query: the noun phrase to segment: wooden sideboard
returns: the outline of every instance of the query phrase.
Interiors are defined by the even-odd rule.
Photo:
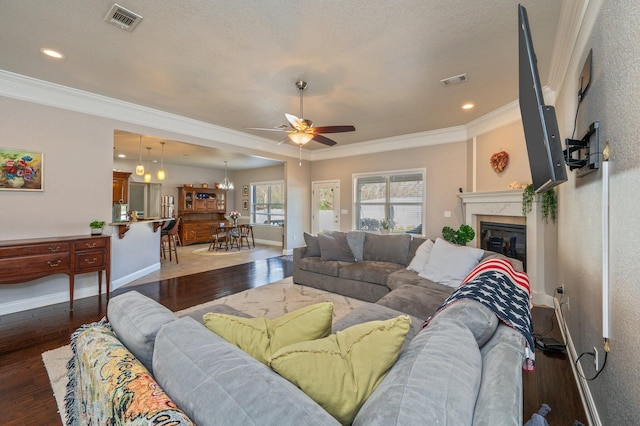
[[[92,236],[84,235],[80,236],[54,237],[32,239],[0,241],[0,284],[12,284],[21,283],[56,274],[67,274],[69,278],[70,310],[73,310],[74,292],[74,275],[92,272],[98,272],[99,295],[102,290],[102,270],[106,273],[106,295],[108,300],[110,292],[110,236],[106,235]]]
[[[180,229],[179,228],[181,245],[187,245],[196,243],[209,242],[211,239],[210,226],[218,226],[220,222],[225,222],[226,202],[226,190],[214,188],[205,188],[179,187],[178,206],[178,214],[181,218]]]

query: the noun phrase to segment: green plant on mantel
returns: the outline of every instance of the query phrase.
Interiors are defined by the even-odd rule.
[[[542,205],[542,216],[548,224],[549,217],[555,223],[557,216],[557,198],[555,190],[551,189],[541,193]],[[532,211],[534,198],[536,194],[531,183],[523,190],[522,209],[523,216],[527,216]]]

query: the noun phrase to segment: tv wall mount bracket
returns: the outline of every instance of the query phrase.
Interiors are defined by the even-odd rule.
[[[565,141],[566,148],[564,152],[565,161],[571,171],[577,169],[577,177],[581,177],[598,169],[600,165],[601,157],[599,146],[599,132],[600,126],[599,122],[593,122],[585,133],[581,139],[571,139],[567,138]]]

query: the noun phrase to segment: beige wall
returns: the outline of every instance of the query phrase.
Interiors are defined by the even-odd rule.
[[[577,105],[578,77],[589,49],[593,48],[593,83],[580,109],[577,134],[582,134],[591,122],[599,121],[601,125],[601,143],[607,140],[611,143],[610,208],[610,327],[611,349],[605,370],[597,379],[588,383],[603,425],[623,425],[640,424],[640,407],[638,400],[640,373],[638,358],[640,351],[640,335],[637,327],[640,322],[640,263],[638,259],[640,235],[640,198],[637,191],[640,186],[640,120],[640,66],[640,9],[635,0],[591,1],[586,20],[594,23],[593,31],[582,35],[557,103],[561,134],[570,137]],[[569,172],[569,181],[559,186],[558,255],[558,285],[564,284],[566,296],[570,298],[570,308],[563,309],[577,353],[592,352],[595,345],[603,357],[602,316],[602,235],[601,231],[602,175],[601,171],[577,179],[574,172]],[[588,377],[594,374],[591,357],[585,357],[584,368]]]
[[[526,185],[531,182],[531,177],[522,123],[517,121],[476,137],[476,171],[476,188],[477,192],[508,190],[511,183],[515,181]],[[509,153],[509,162],[506,168],[500,173],[496,173],[490,164],[490,159],[492,155],[503,150]]]
[[[341,216],[341,230],[353,230],[353,174],[358,173],[392,171],[405,169],[426,168],[426,226],[422,229],[428,237],[441,236],[442,227],[447,226],[458,227],[463,221],[458,193],[459,187],[466,191],[467,173],[467,142],[460,142],[417,148],[394,150],[396,151],[312,162],[311,181],[333,180],[337,178],[340,182],[341,194],[340,205],[341,210],[348,210],[348,214]],[[450,211],[453,215],[449,218],[444,217],[444,211]],[[310,193],[310,183],[306,189]]]

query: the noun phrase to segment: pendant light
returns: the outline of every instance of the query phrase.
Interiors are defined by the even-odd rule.
[[[144,175],[144,182],[148,183],[151,182],[152,178],[150,171],[150,166],[149,168],[150,160],[150,152],[151,148],[150,147],[146,147],[146,148],[148,152],[147,171]]]
[[[136,175],[140,176],[144,175],[145,170],[141,159],[142,140],[142,136],[140,135],[139,155],[139,161],[137,165],[136,166],[135,171]]]
[[[233,190],[234,188],[233,182],[230,181],[227,176],[227,161],[225,161],[225,176],[222,182],[219,187],[222,189],[227,190]]]
[[[161,161],[161,165],[160,168],[157,173],[157,176],[158,180],[164,180],[165,178],[165,171],[163,167],[164,149],[165,141],[159,143],[162,145]]]

